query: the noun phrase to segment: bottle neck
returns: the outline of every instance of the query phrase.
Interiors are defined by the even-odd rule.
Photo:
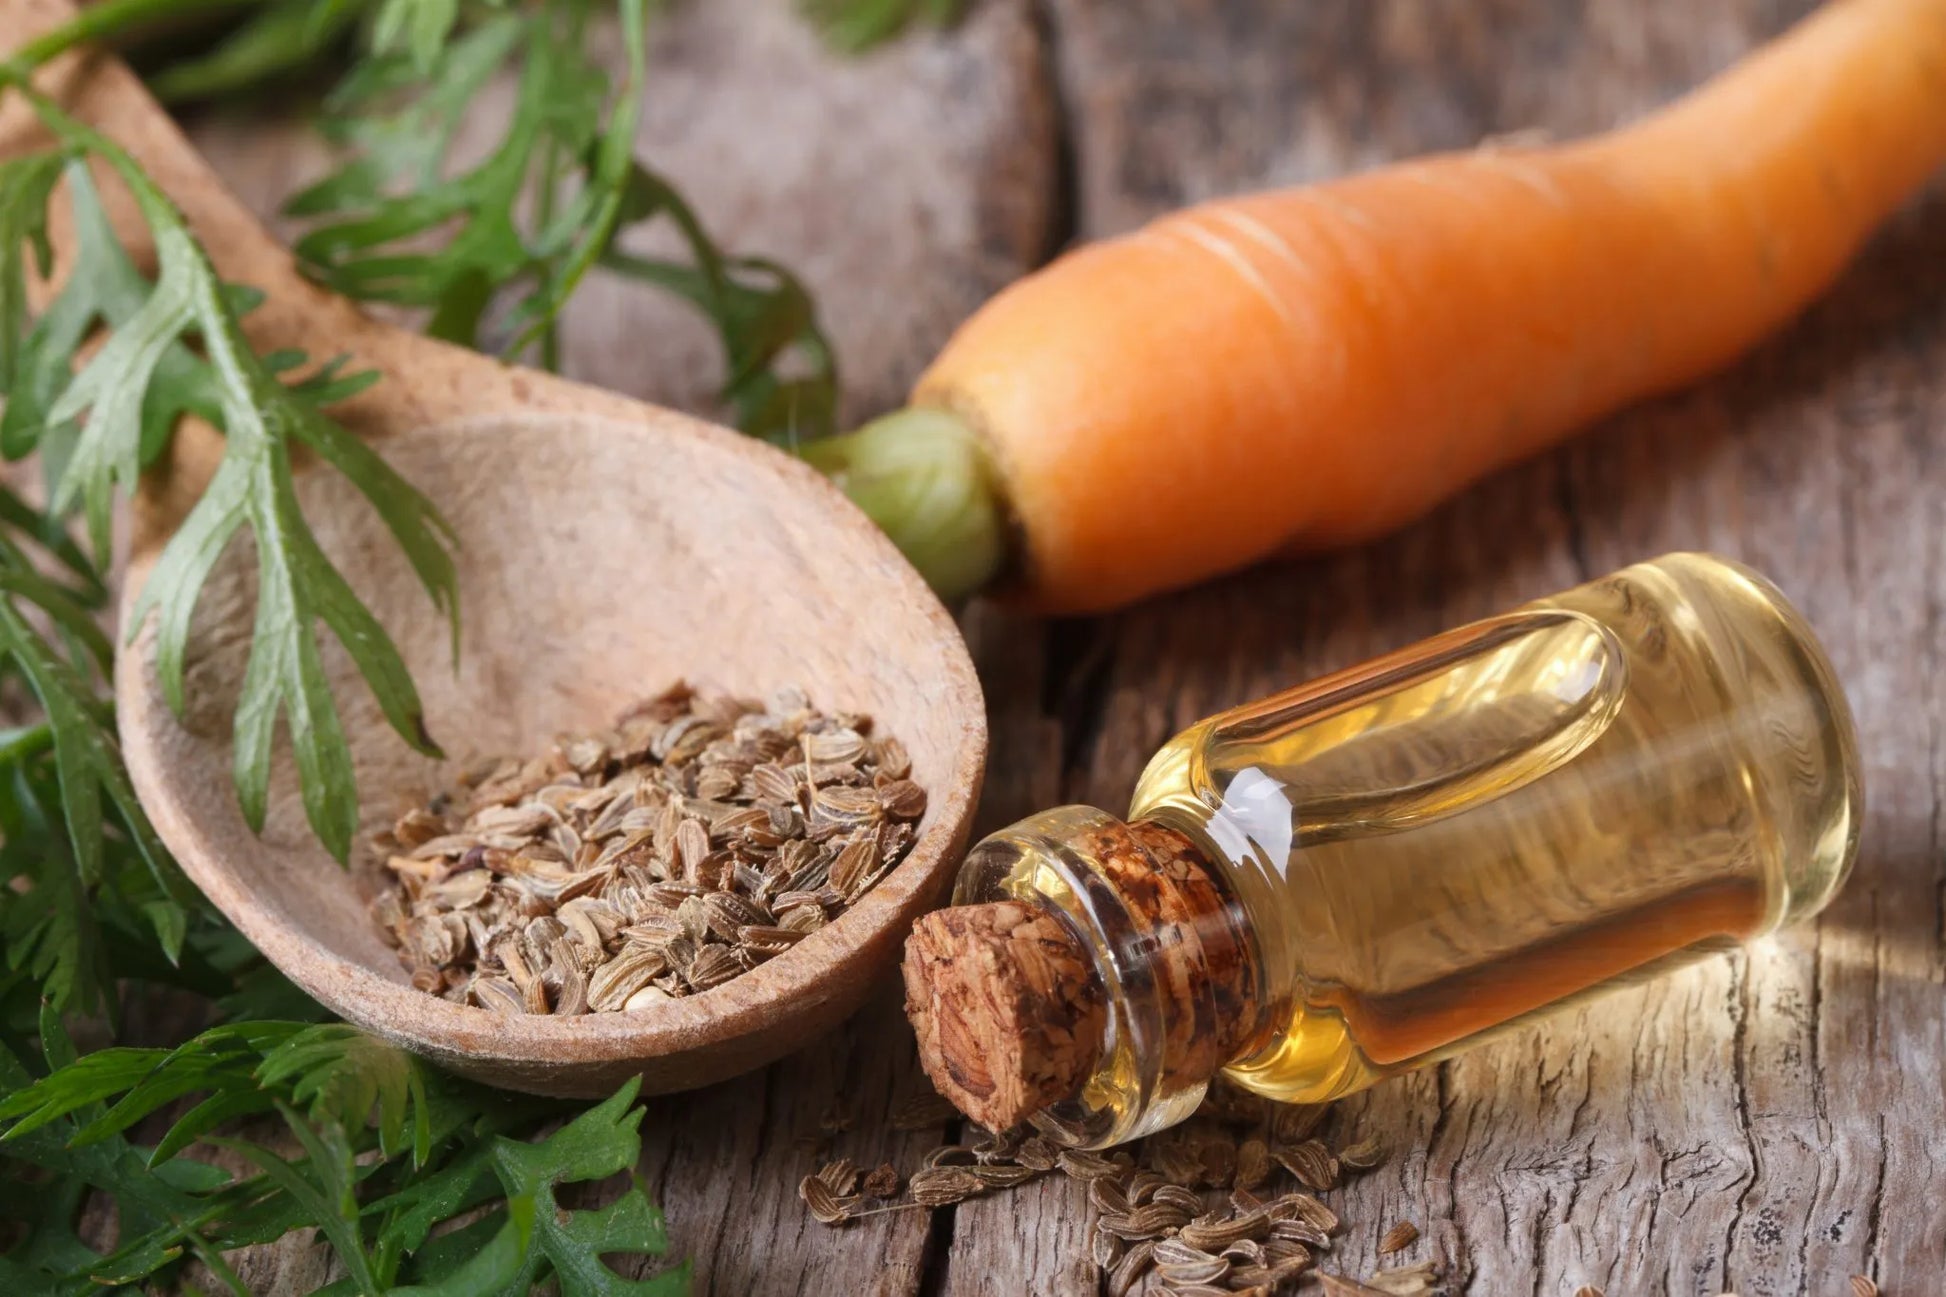
[[[1179,1122],[1199,1106],[1208,1084],[1225,1065],[1250,1051],[1266,1027],[1262,970],[1247,916],[1221,884],[1221,875],[1201,848],[1179,831],[1152,820],[1125,821],[1092,807],[1069,806],[1034,815],[986,839],[970,854],[955,895],[955,907],[1010,900],[1062,919],[1096,1005],[1073,1015],[1076,1051],[1073,1091],[1035,1114],[1036,1125],[1067,1142],[1095,1148],[1123,1142]]]

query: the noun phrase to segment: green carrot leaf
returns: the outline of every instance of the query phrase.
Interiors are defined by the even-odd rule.
[[[614,106],[596,142],[585,151],[589,154],[584,187],[553,223],[539,231],[538,242],[544,253],[537,290],[522,301],[513,314],[512,327],[519,332],[510,350],[518,354],[550,329],[579,283],[612,243],[629,201],[635,170],[633,148],[646,72],[645,0],[618,0],[627,72],[615,96]],[[595,120],[592,113],[579,119],[584,126]]]
[[[355,1194],[356,1170],[352,1146],[334,1125],[313,1126],[290,1107],[279,1105],[287,1126],[308,1155],[303,1167],[262,1146],[238,1139],[214,1138],[208,1142],[244,1157],[290,1198],[311,1222],[324,1234],[360,1293],[376,1294],[383,1291],[361,1239]]]
[[[372,48],[382,54],[404,51],[409,55],[415,68],[423,73],[433,65],[459,17],[459,0],[383,0],[373,25]]]
[[[391,1158],[411,1149],[422,1163],[430,1140],[424,1081],[418,1062],[401,1050],[346,1024],[325,1024],[304,1030],[265,1054],[256,1077],[263,1086],[288,1094],[293,1105],[308,1111],[313,1120],[331,1119],[349,1128],[362,1128],[370,1121],[377,1128],[380,1153]]]
[[[426,1282],[394,1290],[392,1297],[524,1296],[550,1272],[557,1278],[563,1297],[679,1297],[690,1289],[686,1265],[646,1280],[628,1280],[610,1268],[603,1256],[626,1253],[660,1256],[668,1244],[662,1220],[637,1183],[604,1208],[576,1211],[563,1210],[555,1196],[563,1185],[602,1179],[633,1167],[639,1157],[642,1110],[633,1105],[640,1081],[630,1080],[613,1096],[536,1144],[501,1138],[493,1142],[492,1163],[507,1198],[506,1221],[492,1239],[458,1268]]]
[[[285,211],[310,223],[294,247],[307,274],[348,297],[423,310],[432,335],[517,356],[537,350],[543,364],[556,363],[560,317],[580,284],[597,268],[634,278],[685,299],[706,317],[722,342],[726,373],[721,395],[733,419],[747,431],[779,444],[824,435],[835,427],[837,372],[809,294],[787,270],[763,258],[727,256],[671,184],[635,162],[634,147],[646,77],[648,0],[617,0],[622,76],[615,82],[592,56],[584,29],[590,6],[565,1],[532,11],[481,16],[425,61],[397,52],[361,62],[331,97],[323,132],[347,153],[338,170],[290,199]],[[516,95],[504,133],[485,156],[461,168],[450,165],[455,132],[496,71],[517,75]],[[682,236],[686,259],[658,261],[626,251],[633,229],[664,218]],[[390,0],[401,6],[400,29],[414,15],[437,16],[420,0]]]
[[[21,344],[28,316],[27,289],[32,276],[46,276],[52,269],[52,251],[47,229],[47,205],[67,159],[58,152],[45,152],[0,162],[0,391],[10,390],[15,382]]]
[[[306,68],[339,46],[368,8],[368,0],[287,0],[259,8],[214,47],[170,65],[148,80],[148,88],[162,103],[173,104],[231,96],[260,86]]]
[[[163,551],[136,603],[128,629],[132,636],[155,615],[159,680],[171,705],[181,710],[189,628],[202,588],[224,550],[246,530],[256,545],[258,602],[255,629],[236,713],[235,783],[247,822],[261,829],[266,808],[273,738],[280,721],[289,734],[307,817],[322,843],[343,861],[357,824],[357,796],[349,751],[315,639],[320,622],[344,646],[394,728],[420,751],[435,752],[415,687],[391,639],[320,549],[297,503],[289,453],[292,439],[316,447],[365,491],[410,558],[437,607],[456,617],[456,581],[449,533],[428,501],[325,417],[306,393],[290,390],[249,346],[239,323],[239,296],[224,286],[180,215],[129,155],[43,98],[33,96],[36,111],[70,150],[102,158],[127,186],[155,241],[157,272],[153,287],[52,402],[35,443],[44,446],[51,429],[77,427],[54,490],[55,508],[80,504],[98,553],[106,551],[113,498],[132,489],[149,454],[142,408],[161,383],[167,410],[194,408],[213,416],[225,434],[225,453],[209,486]],[[169,382],[163,367],[189,336],[202,348]],[[89,813],[86,791],[68,806],[72,816]],[[97,291],[86,314],[112,313]],[[66,724],[50,712],[58,736]]]
[[[111,852],[128,851],[141,862],[153,887],[149,918],[170,960],[180,953],[184,910],[200,901],[161,846],[121,764],[119,748],[97,688],[67,653],[50,642],[23,610],[30,609],[67,631],[70,642],[102,649],[100,635],[84,608],[69,594],[31,568],[27,556],[12,544],[0,544],[0,657],[20,673],[45,711],[56,790],[37,783],[30,772],[16,769],[11,827],[0,861],[28,853],[12,876],[30,878],[36,898],[26,914],[43,913],[46,925],[16,931],[24,944],[10,948],[11,959],[41,969],[47,996],[60,1007],[93,1007],[103,986],[84,975],[84,967],[100,968],[102,956],[86,951],[95,933],[90,900],[104,883],[104,861]],[[50,803],[57,804],[65,834],[52,835],[44,818]],[[63,876],[64,863],[71,861],[72,878]]]
[[[859,53],[890,39],[918,22],[943,27],[957,21],[964,7],[964,0],[799,0],[804,11],[834,47],[844,52]]]

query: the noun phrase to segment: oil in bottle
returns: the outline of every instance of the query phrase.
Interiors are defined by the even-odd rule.
[[[1441,1058],[1530,1019],[1751,939],[1818,910],[1842,882],[1855,852],[1861,784],[1850,718],[1832,670],[1801,617],[1762,577],[1719,557],[1677,553],[1201,722],[1173,738],[1147,765],[1125,823],[1092,808],[1064,807],[1025,820],[977,845],[960,877],[956,907],[1012,898],[1058,916],[1101,1003],[1099,1028],[1056,1028],[1048,1039],[1097,1034],[1071,1095],[1047,1106],[1047,1120],[1084,1144],[1116,1143],[1186,1117],[1215,1071],[1275,1100],[1322,1102]],[[921,1030],[936,1083],[947,1064]]]

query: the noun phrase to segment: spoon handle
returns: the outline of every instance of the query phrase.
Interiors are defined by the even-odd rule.
[[[388,379],[332,412],[366,438],[471,411],[469,404],[491,402],[500,384],[455,382],[455,369],[503,367],[381,322],[299,274],[295,258],[235,196],[120,59],[93,49],[77,49],[54,58],[35,75],[36,88],[125,148],[182,212],[223,279],[262,290],[266,300],[242,320],[250,342],[261,351],[299,349],[315,359],[349,355],[355,368],[381,368]],[[222,456],[222,437],[189,418],[175,435],[167,461],[146,478],[132,508],[132,556],[159,548],[195,503]],[[0,58],[75,16],[69,0],[0,0]],[[0,93],[0,159],[47,146],[47,134],[17,93]],[[136,265],[153,265],[151,236],[121,187],[108,183],[100,196]],[[73,253],[61,204],[55,204],[51,226],[58,275]],[[442,399],[443,393],[463,393],[472,399]]]
[[[350,325],[356,310],[302,278],[290,253],[229,190],[120,59],[83,47],[54,59],[35,76],[35,85],[70,112],[125,147],[177,205],[227,281],[250,284],[270,299],[257,315],[280,303],[279,332],[301,325],[302,340],[279,338],[279,345],[306,345],[308,351],[327,352]],[[75,17],[76,8],[66,0],[0,0],[0,58]],[[17,94],[0,103],[0,158],[46,144],[46,136]],[[148,264],[148,233],[117,190],[103,193],[126,246],[139,264]]]

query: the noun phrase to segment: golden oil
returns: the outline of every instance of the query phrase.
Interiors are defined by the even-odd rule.
[[[975,848],[956,900],[1032,895],[1064,912],[1093,951],[1112,1009],[1100,1072],[1065,1119],[1091,1143],[1111,1143],[1181,1119],[1203,1090],[1169,1074],[1162,1043],[1173,1007],[1153,968],[1158,952],[1218,922],[1242,931],[1254,955],[1246,1046],[1222,1068],[1238,1084],[1283,1101],[1322,1102],[1443,1057],[1536,1016],[1735,945],[1817,911],[1841,883],[1854,855],[1862,794],[1850,717],[1830,666],[1800,616],[1764,578],[1720,557],[1668,555],[1195,725],[1157,752],[1137,786],[1129,821],[1172,828],[1199,848],[1226,899],[1222,912],[1145,924],[1089,857],[1080,826],[1116,820],[1090,808],[1066,808],[1027,820]]]

